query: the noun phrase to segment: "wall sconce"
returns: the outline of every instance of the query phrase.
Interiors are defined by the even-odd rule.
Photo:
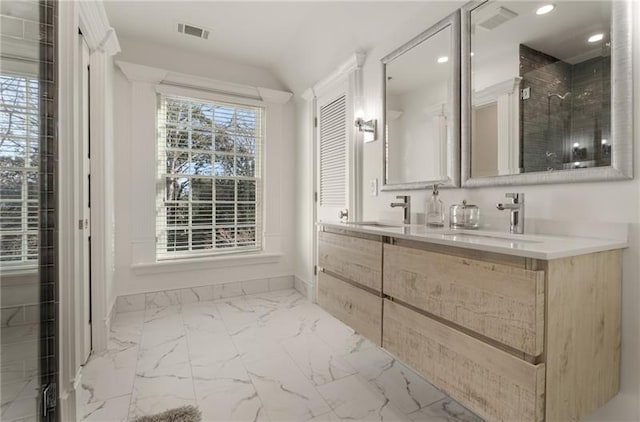
[[[581,147],[579,143],[575,142],[573,145],[573,151],[572,149],[573,155],[573,159],[583,159],[583,160],[587,158],[587,148],[583,147]]]
[[[609,144],[607,139],[602,139],[601,142],[601,148],[602,154],[606,157],[610,156],[611,152],[611,145]]]
[[[377,138],[377,123],[376,119],[373,119],[366,121],[362,118],[357,118],[355,121],[355,125],[358,129],[359,132],[363,133],[363,140],[365,143],[375,141]]]

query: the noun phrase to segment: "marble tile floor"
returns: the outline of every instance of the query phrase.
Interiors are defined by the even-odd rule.
[[[344,420],[387,421],[472,422],[482,421],[405,366],[317,306],[308,302],[296,290],[281,290],[235,298],[117,314],[113,323],[108,352],[92,357],[84,368],[78,400],[78,413],[80,421],[124,421],[183,405],[194,404],[201,409],[204,421],[340,421]]]

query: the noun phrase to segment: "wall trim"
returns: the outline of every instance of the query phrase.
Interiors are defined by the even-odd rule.
[[[107,14],[102,1],[78,1],[79,27],[92,53],[97,50],[111,56],[121,51],[118,39],[114,29],[110,26]]]
[[[317,97],[321,95],[342,79],[348,76],[353,72],[361,69],[366,58],[366,54],[362,51],[358,51],[353,54],[335,70],[326,77],[315,84],[312,88],[313,94]]]
[[[121,69],[129,81],[135,81],[153,83],[161,86],[174,87],[185,89],[192,89],[200,91],[208,91],[213,93],[231,95],[238,97],[267,102],[273,104],[286,104],[294,94],[290,92],[266,88],[233,83],[171,71],[154,67],[137,64],[123,61],[116,61],[117,66]]]
[[[176,289],[147,291],[139,293],[120,295],[116,299],[114,313],[123,313],[183,304],[218,300],[249,295],[294,288],[294,275],[288,275],[265,278],[240,280],[224,283],[214,283],[191,287]]]
[[[76,2],[60,2],[58,13],[59,18],[58,25],[59,54],[58,61],[59,88],[58,97],[59,108],[58,125],[58,144],[59,158],[58,171],[59,243],[59,320],[59,371],[60,420],[76,420],[74,379],[76,375],[76,339],[75,320],[77,312],[74,306],[77,274],[76,243],[76,225],[77,217],[74,205],[74,140],[78,136],[76,107],[74,105],[77,92],[75,81],[79,78],[77,74],[79,67],[75,65],[78,61],[77,40],[78,14]]]
[[[240,265],[253,265],[273,263],[279,262],[285,254],[279,253],[256,253],[258,254],[235,255],[180,259],[167,261],[163,261],[148,263],[139,263],[131,265],[132,271],[137,274],[152,274],[174,272],[180,272],[185,270],[194,271],[205,269],[232,267]]]

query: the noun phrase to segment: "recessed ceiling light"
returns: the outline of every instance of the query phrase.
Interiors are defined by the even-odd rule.
[[[475,55],[474,52],[471,52],[470,55],[472,57]]]
[[[551,4],[547,4],[540,7],[536,10],[536,14],[539,15],[543,15],[548,13],[552,11],[555,7],[555,5]]]
[[[437,60],[438,63],[444,63],[448,62],[449,58],[446,56],[441,56],[443,57],[439,57]]]
[[[604,38],[604,34],[602,33],[598,33],[593,35],[588,38],[588,42],[593,43],[600,41]]]

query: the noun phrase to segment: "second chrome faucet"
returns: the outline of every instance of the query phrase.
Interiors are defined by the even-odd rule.
[[[411,197],[408,195],[401,195],[395,197],[398,199],[402,199],[402,202],[394,202],[389,205],[393,208],[400,207],[403,207],[403,212],[404,224],[411,224]]]
[[[524,214],[525,210],[524,193],[506,193],[504,197],[511,199],[512,203],[499,203],[496,205],[498,210],[510,210],[510,232],[516,234],[524,234]]]

